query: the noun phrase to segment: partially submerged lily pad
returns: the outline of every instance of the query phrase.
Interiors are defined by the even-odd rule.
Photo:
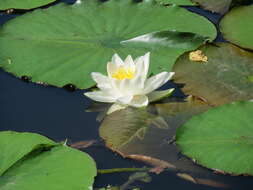
[[[231,104],[227,104],[219,107],[213,108],[202,114],[193,117],[183,125],[183,127],[179,128],[177,134],[177,144],[184,154],[194,159],[198,163],[212,169],[219,170],[238,175],[245,174],[253,175],[253,148],[252,150],[253,142],[253,119],[252,115],[253,111],[253,102],[236,102]]]
[[[191,0],[196,3],[197,3],[202,7],[207,10],[214,12],[223,14],[228,11],[232,2],[232,0]]]
[[[207,104],[193,97],[186,100],[186,102],[175,102],[152,105],[145,109],[128,108],[124,110],[118,111],[106,116],[100,127],[99,132],[100,136],[105,140],[107,147],[119,153],[124,157],[140,161],[153,166],[152,172],[160,173],[163,169],[168,168],[175,172],[184,179],[189,180],[189,175],[193,183],[203,184],[215,187],[227,187],[227,185],[219,182],[220,180],[213,175],[203,168],[198,166],[188,159],[182,156],[174,142],[175,140],[176,129],[183,124],[194,115],[204,112],[210,108]],[[212,177],[212,179],[205,179],[208,177]],[[181,172],[185,174],[182,176]]]
[[[90,73],[95,71],[105,73],[107,61],[110,61],[113,54],[117,53],[123,58],[130,54],[135,58],[149,51],[151,52],[151,67],[150,71],[154,74],[163,71],[170,71],[171,68],[178,56],[187,51],[195,49],[200,45],[206,42],[208,38],[211,42],[216,36],[216,30],[213,24],[203,17],[176,6],[165,7],[149,2],[137,3],[127,0],[111,0],[103,3],[96,0],[86,0],[79,4],[71,5],[60,4],[49,8],[45,10],[37,10],[14,19],[4,25],[0,32],[0,67],[7,71],[19,77],[24,76],[31,77],[31,81],[47,83],[55,86],[62,87],[68,84],[72,84],[79,88],[84,89],[95,85],[90,76]]]
[[[64,145],[58,144],[42,136],[30,133],[0,132],[0,162],[4,167],[5,171],[0,173],[0,190],[44,190],[58,190],[81,189],[87,190],[92,189],[94,178],[96,174],[96,166],[94,161],[86,154],[77,150],[68,147]],[[10,159],[12,163],[8,163]],[[29,141],[31,145],[29,148]],[[35,143],[38,145],[34,147]]]
[[[253,82],[250,80],[253,75],[253,53],[248,52],[230,44],[226,43],[219,43],[212,45],[207,45],[200,48],[204,55],[208,57],[208,62],[201,62],[191,61],[189,58],[189,53],[186,53],[179,58],[173,68],[174,73],[175,71],[174,80],[176,82],[185,84],[183,91],[187,94],[189,94],[200,97],[204,99],[208,102],[213,105],[219,105],[230,102],[234,101],[245,100],[253,99]]]
[[[191,163],[184,164],[185,161],[179,160],[177,147],[173,143],[174,138],[177,128],[183,124],[187,120],[194,115],[207,110],[209,106],[200,101],[195,100],[191,100],[186,102],[176,102],[172,103],[158,104],[153,107],[152,105],[145,109],[128,108],[120,111],[117,111],[105,117],[100,127],[99,132],[100,136],[105,140],[106,146],[124,156],[146,162],[157,167],[165,168],[168,167],[172,168],[177,167],[181,169],[187,169],[187,164],[191,166]]]
[[[46,5],[55,1],[57,0],[1,0],[0,3],[0,10],[17,9],[31,9]]]
[[[253,16],[253,5],[249,5],[251,6],[245,6],[237,7],[233,9],[227,14],[225,16],[221,21],[220,25],[220,29],[223,34],[224,38],[233,43],[244,48],[250,49],[253,50],[253,24],[252,20]]]

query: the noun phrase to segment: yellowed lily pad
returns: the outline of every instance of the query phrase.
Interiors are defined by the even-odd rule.
[[[199,62],[193,61],[189,59],[189,53],[186,53],[179,58],[173,68],[174,73],[175,71],[174,80],[176,82],[185,84],[183,91],[187,94],[189,94],[200,97],[204,99],[208,102],[213,105],[219,105],[233,101],[253,99],[253,84],[252,80],[253,72],[253,53],[243,50],[233,45],[226,43],[217,43],[219,44],[209,45],[203,46],[200,50],[207,56],[208,60],[207,62]]]

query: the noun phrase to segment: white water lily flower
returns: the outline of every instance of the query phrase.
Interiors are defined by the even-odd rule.
[[[142,107],[147,106],[150,101],[148,98],[155,94],[154,90],[160,87],[168,81],[175,74],[172,72],[162,72],[158,74],[147,79],[148,72],[149,66],[150,53],[148,53],[143,56],[139,57],[134,61],[130,55],[124,61],[116,54],[112,57],[112,61],[107,63],[107,70],[108,76],[95,72],[91,73],[93,80],[97,83],[97,87],[101,90],[97,91],[84,93],[84,95],[94,100],[99,102],[114,103],[108,111],[108,115],[109,114],[117,110],[126,108],[128,106],[138,107]],[[169,92],[171,93],[174,89],[170,89]]]

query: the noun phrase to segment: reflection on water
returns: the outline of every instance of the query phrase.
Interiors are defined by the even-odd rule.
[[[1,70],[0,69],[0,130],[26,131],[39,133],[49,137],[57,141],[62,141],[66,139],[70,142],[86,141],[88,143],[95,142],[85,150],[96,160],[98,168],[112,168],[135,167],[142,167],[146,165],[139,162],[128,159],[124,159],[120,156],[105,148],[103,142],[99,137],[98,131],[100,124],[96,119],[97,113],[84,111],[92,103],[82,95],[84,91],[76,90],[74,86],[68,85],[66,88],[73,92],[53,87],[47,87],[36,84],[29,83],[29,78],[23,77],[24,82]],[[215,189],[217,188],[195,184],[189,181],[177,177],[175,171],[167,171],[157,175],[152,173],[152,182],[148,184],[142,184],[144,190],[177,189],[186,189],[202,190]],[[230,185],[229,189],[244,190],[253,188],[253,181],[251,177],[236,177],[214,174],[209,170],[201,168],[202,173],[198,177],[207,177]],[[114,174],[108,174],[100,175],[96,178],[96,182],[95,186],[101,187],[108,184],[117,185],[124,184],[129,177],[129,173],[118,173]],[[220,15],[210,13],[197,8],[187,8],[193,11],[205,15],[217,25]],[[18,15],[7,15],[0,13],[0,25]],[[194,164],[179,154],[177,154],[177,159],[186,159],[182,163],[189,163]],[[183,98],[185,96],[177,89],[174,96]],[[163,87],[165,89],[177,86],[171,82]],[[70,3],[74,0],[65,0],[64,2]],[[217,38],[218,41],[222,40],[221,36]],[[151,147],[145,150],[150,152]],[[169,154],[169,152],[165,152],[162,154]],[[138,149],[138,145],[134,148]],[[125,148],[125,151],[130,150]],[[160,150],[153,148],[157,151]]]

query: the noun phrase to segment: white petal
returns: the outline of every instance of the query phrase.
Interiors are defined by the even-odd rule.
[[[112,58],[112,64],[114,64],[118,66],[119,68],[119,66],[123,66],[124,64],[123,60],[120,58],[118,54],[114,54]]]
[[[117,65],[112,63],[113,62],[108,62],[107,65],[107,72],[109,77],[110,77],[117,71],[118,67]]]
[[[117,102],[124,105],[127,105],[132,101],[133,97],[134,96],[130,95],[128,96],[123,96],[117,99]]]
[[[144,68],[143,74],[146,80],[149,68],[150,58],[150,52],[147,53],[143,56]]]
[[[97,83],[99,83],[110,82],[109,78],[106,76],[100,73],[96,72],[92,72],[91,75],[93,80]]]
[[[97,87],[101,89],[102,90],[107,90],[112,89],[111,83],[109,78],[106,76],[100,73],[96,72],[92,72],[91,75],[93,79],[97,84]]]
[[[128,67],[134,68],[135,66],[134,62],[131,56],[132,55],[128,55],[124,62],[126,63],[124,64]]]
[[[117,80],[113,80],[112,79],[113,83],[112,85],[118,90],[113,90],[119,92],[117,93],[122,95],[120,96],[126,96],[140,94],[142,93],[144,86],[144,82],[141,77],[136,77],[138,78],[129,79]],[[121,95],[117,95],[119,96]]]
[[[116,101],[116,98],[113,96],[109,94],[102,91],[96,91],[94,92],[90,92],[84,93],[84,95],[95,101],[100,102],[102,102],[111,103]]]
[[[136,88],[140,91],[142,91],[143,90],[145,81],[147,77],[149,66],[149,59],[150,53],[146,53],[145,55],[140,57],[135,60],[136,68],[136,73],[134,78],[133,78]]]
[[[156,89],[160,87],[164,84],[169,80],[171,79],[171,78],[174,74],[174,72],[164,72],[160,73],[146,80],[144,89],[143,94],[148,94]]]
[[[132,85],[131,83],[131,79],[124,79],[122,80],[117,80],[113,82],[115,82],[115,86],[118,88],[122,95],[123,97],[123,95],[132,94],[132,91],[130,90]]]
[[[107,113],[108,115],[114,112],[119,110],[124,109],[128,106],[124,105],[123,105],[115,103],[116,104],[114,104],[108,109]]]
[[[112,58],[112,61],[107,63],[107,72],[109,77],[111,77],[118,69],[120,67],[124,65],[124,63],[120,57],[119,58],[118,54],[114,54]]]
[[[138,60],[135,61],[136,69],[136,76],[135,74],[136,77],[140,76],[144,76],[144,63],[143,56],[136,59]]]
[[[149,101],[148,102],[148,97],[144,95],[137,95],[136,97],[135,95],[129,105],[133,106],[134,107],[142,107],[147,106]]]
[[[145,67],[143,59],[143,57],[139,57],[135,62],[136,68],[136,72],[134,78],[132,79],[133,87],[134,87],[140,91],[141,89],[142,91],[144,87],[144,83],[146,79],[145,72]]]

